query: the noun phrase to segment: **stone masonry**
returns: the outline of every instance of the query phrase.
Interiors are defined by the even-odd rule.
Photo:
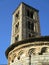
[[[40,30],[39,15],[39,10],[36,9],[22,2],[23,3],[19,4],[18,8],[13,12],[13,17],[12,28],[11,43],[11,44],[7,49],[5,53],[6,53],[6,56],[8,60],[8,65],[49,65],[49,36],[41,36]]]

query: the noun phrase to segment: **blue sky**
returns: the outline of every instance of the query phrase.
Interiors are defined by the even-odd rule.
[[[11,36],[12,20],[12,14],[15,9],[16,9],[20,2],[24,2],[35,8],[39,10],[39,15],[40,19],[39,17],[40,21],[41,35],[45,36],[48,35],[49,35],[49,0],[0,0],[0,64],[6,64],[7,62],[7,60],[5,56],[5,51],[10,44]]]

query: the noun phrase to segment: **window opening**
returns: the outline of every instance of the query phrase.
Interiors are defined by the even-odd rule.
[[[34,25],[35,24],[31,23],[31,30],[34,30]]]
[[[15,32],[17,32],[19,27],[19,22],[18,22],[15,27]]]
[[[27,15],[29,18],[29,10],[27,10]]]
[[[15,37],[15,41],[18,41],[19,37],[19,35],[18,35]]]
[[[19,26],[19,23],[17,23],[16,26],[17,30]]]
[[[30,12],[30,17],[33,18],[33,12]]]
[[[19,16],[19,10],[18,13],[16,15],[17,19]]]
[[[30,22],[28,20],[28,29],[30,29]]]
[[[29,34],[29,37],[31,37],[31,34]]]
[[[28,24],[28,29],[35,31],[34,30],[34,23],[31,23],[29,20],[28,22],[27,26]]]

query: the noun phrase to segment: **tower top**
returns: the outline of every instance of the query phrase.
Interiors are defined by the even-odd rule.
[[[39,10],[23,2],[21,2],[12,14],[14,14],[21,4],[23,4],[28,7],[38,12],[39,12]]]

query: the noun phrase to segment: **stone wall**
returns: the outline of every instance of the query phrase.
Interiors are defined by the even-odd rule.
[[[43,43],[47,44],[48,43],[49,45],[49,42],[34,42],[27,44],[23,44],[19,46],[14,48],[13,50],[9,52],[8,57],[8,59],[9,65],[44,65],[42,64],[47,65],[49,64],[49,46],[48,45],[38,45],[37,47],[37,44],[39,44]],[[35,46],[31,46],[32,44],[36,44]]]

